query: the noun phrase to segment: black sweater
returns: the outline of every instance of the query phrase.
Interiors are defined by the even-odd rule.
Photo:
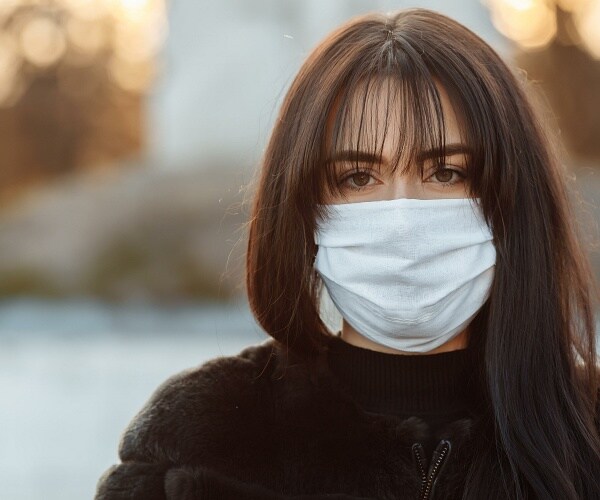
[[[432,454],[434,448],[437,443],[436,434],[445,424],[466,417],[474,416],[481,400],[473,383],[474,377],[474,361],[470,348],[434,354],[418,354],[414,355],[387,353],[359,347],[349,344],[340,337],[338,332],[329,349],[328,360],[330,367],[353,399],[367,412],[393,415],[404,418],[415,416],[422,418],[429,426],[430,431],[428,439],[423,443],[428,457]]]

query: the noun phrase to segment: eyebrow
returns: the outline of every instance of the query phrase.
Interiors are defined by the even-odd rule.
[[[349,150],[342,150],[333,154],[326,162],[330,163],[346,161],[355,161],[374,164],[387,163],[386,158],[366,152]],[[448,157],[459,154],[472,154],[472,149],[463,143],[450,143],[445,146],[446,157]],[[422,152],[417,155],[417,160],[422,161],[441,156],[441,148],[434,148]]]

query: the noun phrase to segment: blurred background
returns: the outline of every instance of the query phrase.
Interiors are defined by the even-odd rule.
[[[447,0],[414,2],[365,0],[219,0],[0,0],[0,398],[0,482],[3,500],[92,498],[98,477],[116,461],[120,433],[158,385],[168,376],[218,355],[228,355],[267,338],[248,311],[243,281],[247,204],[252,195],[247,186],[253,176],[284,93],[305,57],[321,38],[348,17],[368,11],[420,6],[438,9],[470,27],[531,80],[560,141],[580,224],[598,278],[600,271],[597,242],[600,198],[600,0]]]

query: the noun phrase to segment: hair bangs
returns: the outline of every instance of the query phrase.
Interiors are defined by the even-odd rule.
[[[445,122],[440,95],[435,83],[435,77],[421,61],[416,62],[404,55],[396,54],[391,65],[380,63],[379,70],[370,73],[352,75],[337,95],[331,108],[325,133],[322,175],[323,179],[318,185],[325,187],[329,195],[345,199],[346,195],[342,188],[340,172],[342,165],[351,165],[355,171],[366,166],[378,171],[389,169],[391,173],[414,176],[422,180],[425,167],[441,169],[447,156]],[[382,158],[383,147],[386,140],[394,144],[392,158]],[[393,129],[390,123],[393,112],[395,120]],[[467,146],[472,149],[472,141],[467,139]],[[458,115],[459,123],[464,120]]]

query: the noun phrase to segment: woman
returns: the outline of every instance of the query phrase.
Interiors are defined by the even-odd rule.
[[[329,35],[308,57],[287,93],[264,156],[251,217],[247,258],[247,289],[252,311],[271,339],[232,356],[216,358],[172,377],[162,384],[124,432],[119,449],[121,463],[110,468],[99,481],[96,498],[243,499],[344,499],[489,498],[600,499],[600,444],[597,415],[598,387],[590,270],[573,229],[560,163],[525,92],[525,86],[483,40],[450,18],[426,9],[408,9],[389,14],[371,13],[352,19]],[[319,313],[325,289],[343,317],[342,330],[332,335]]]

